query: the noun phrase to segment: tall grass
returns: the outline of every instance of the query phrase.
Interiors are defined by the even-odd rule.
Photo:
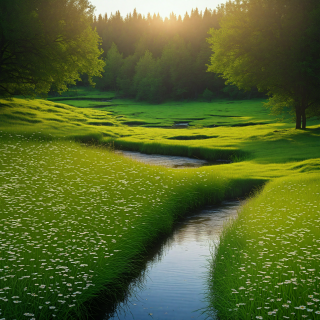
[[[294,177],[278,179],[268,184],[261,194],[247,202],[241,211],[238,218],[226,227],[211,262],[208,299],[210,306],[207,312],[212,316],[217,315],[221,319],[266,319],[270,317],[278,319],[320,319],[320,203],[320,175],[314,174],[309,175],[305,174]]]
[[[208,203],[216,203],[227,197],[239,196],[262,181],[242,179],[235,181],[206,169],[176,170],[142,165],[101,148],[86,147],[72,142],[63,141],[59,142],[44,140],[0,132],[0,233],[0,279],[1,319],[45,319],[55,317],[59,319],[80,318],[84,311],[83,305],[102,290],[109,291],[110,298],[114,293],[112,283],[121,282],[121,275],[130,272],[136,260],[141,259],[147,248],[162,235],[168,233],[177,219],[195,208]]]
[[[287,178],[273,181],[261,195],[246,206],[239,219],[227,228],[212,264],[209,297],[211,314],[217,309],[221,319],[238,319],[274,317],[316,317],[318,313],[318,259],[316,227],[319,223],[317,204],[319,193],[315,172],[319,171],[320,141],[319,121],[313,120],[311,129],[302,132],[294,130],[290,122],[278,123],[261,108],[261,101],[223,102],[217,101],[211,104],[190,103],[173,105],[169,103],[160,106],[138,105],[129,101],[116,101],[105,110],[73,107],[50,101],[0,100],[0,272],[0,319],[78,318],[89,311],[83,305],[104,290],[111,298],[116,287],[121,289],[122,275],[132,272],[148,247],[171,229],[174,221],[196,207],[234,197],[241,196],[267,179],[302,173],[301,178]],[[221,158],[235,160],[233,164],[196,169],[178,170],[147,166],[116,155],[102,148],[81,146],[73,141],[105,145],[151,153],[192,156],[212,160]],[[174,122],[189,121],[190,127],[186,129],[131,127],[124,123],[143,123],[170,127]],[[105,95],[98,92],[83,93],[79,96],[105,100]],[[75,100],[72,104],[86,107],[94,105],[93,101]],[[249,124],[241,128],[232,126]],[[269,124],[253,125],[261,122]]]

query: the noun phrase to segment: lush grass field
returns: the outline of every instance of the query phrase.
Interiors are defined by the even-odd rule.
[[[292,294],[272,288],[267,291],[265,285],[289,288],[287,275],[298,274],[297,265],[290,265],[294,247],[307,248],[310,263],[318,259],[306,244],[295,242],[291,221],[309,225],[298,234],[308,235],[317,242],[316,228],[309,228],[310,221],[316,226],[317,212],[305,204],[319,200],[316,183],[320,166],[320,126],[317,120],[308,121],[309,129],[303,132],[294,130],[294,125],[288,121],[280,122],[265,109],[261,100],[233,102],[229,101],[170,103],[159,105],[138,104],[134,101],[115,99],[113,93],[75,91],[71,95],[49,100],[0,100],[0,185],[1,243],[0,278],[4,285],[0,287],[0,319],[40,319],[53,317],[66,319],[88,314],[83,304],[103,290],[112,294],[123,273],[132,270],[135,261],[144,254],[147,247],[172,228],[173,222],[188,211],[200,206],[243,195],[266,180],[274,180],[259,196],[247,204],[236,223],[226,229],[210,271],[209,312],[214,307],[218,308],[221,319],[266,317],[268,312],[279,311],[269,316],[289,316],[289,311],[302,316],[303,308],[297,309],[293,307],[307,306],[319,291],[317,287],[318,266],[303,266],[313,277],[295,281],[298,289],[292,289]],[[139,164],[108,151],[105,146],[153,153],[191,156],[209,160],[232,159],[235,163],[196,169],[167,169]],[[284,277],[275,271],[260,279],[269,262],[262,247],[275,256],[272,266],[278,261],[279,268],[289,269]],[[239,274],[242,267],[248,268],[243,251],[255,264],[256,271],[250,270],[252,287],[245,283],[249,279]],[[282,241],[281,251],[275,255],[274,241],[258,238],[266,235],[264,230]],[[189,122],[189,127],[184,129],[172,127],[176,122]],[[310,287],[317,293],[302,294],[300,289]],[[83,146],[74,141],[93,143],[96,147]],[[312,312],[306,311],[310,318],[317,315],[315,306]],[[217,290],[222,276],[226,285]],[[290,307],[278,307],[281,301]],[[267,302],[271,304],[270,309],[265,309]],[[271,220],[270,227],[264,222]],[[261,282],[260,288],[253,285]],[[234,288],[238,293],[230,293]],[[266,245],[260,247],[259,241]]]
[[[237,219],[226,227],[212,262],[209,280],[210,286],[209,300],[211,315],[217,314],[220,319],[265,319],[270,317],[278,319],[319,319],[320,315],[320,188],[320,174],[305,174],[293,177],[278,179],[268,184],[260,195],[247,202],[243,207]]]
[[[197,124],[185,129],[146,127],[138,123],[149,120],[141,115],[132,115],[133,108],[139,106],[123,107],[116,115],[117,105],[104,110],[89,107],[93,100],[71,100],[67,103],[87,103],[87,108],[78,108],[56,102],[42,101],[44,100],[26,101],[16,99],[12,101],[3,101],[0,107],[0,127],[9,132],[41,132],[41,136],[46,135],[48,139],[52,136],[86,142],[91,141],[98,143],[111,144],[118,148],[151,153],[191,156],[207,160],[230,159],[238,163],[228,166],[228,170],[235,175],[242,171],[255,177],[273,178],[287,175],[297,171],[313,171],[318,169],[320,154],[320,131],[319,120],[308,121],[309,128],[303,132],[293,129],[294,124],[288,121],[280,122],[274,116],[270,116],[260,100],[234,102],[230,101],[206,103],[189,102],[181,105],[175,111],[175,106],[169,103],[161,105],[146,105],[140,106],[151,117],[155,118],[162,112],[166,113],[169,125],[174,124],[173,113],[182,121],[187,118],[205,118],[209,125],[216,123],[217,117],[208,117],[207,114],[233,115],[238,117],[223,117],[225,122],[224,126],[210,128]],[[239,127],[240,122],[239,118],[246,119],[251,125]],[[100,94],[101,98],[109,97],[111,93]],[[126,108],[131,108],[131,112],[125,113]],[[256,124],[261,122],[268,123],[263,125]]]
[[[29,317],[37,319],[47,319],[53,317],[60,319],[77,318],[84,314],[83,303],[99,293],[102,289],[107,290],[110,297],[115,294],[111,285],[115,282],[121,282],[121,275],[132,270],[133,264],[158,237],[170,231],[175,220],[190,210],[207,203],[217,203],[223,199],[242,195],[261,182],[248,179],[234,181],[231,177],[212,172],[207,168],[195,170],[173,170],[139,164],[101,148],[82,146],[73,142],[62,141],[58,142],[0,132],[0,176],[1,240],[0,279],[1,319],[23,319]]]

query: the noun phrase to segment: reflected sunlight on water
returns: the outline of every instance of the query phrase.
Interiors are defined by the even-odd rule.
[[[208,264],[207,260],[210,254],[210,243],[218,241],[224,222],[237,216],[237,211],[241,205],[239,201],[225,202],[220,206],[216,206],[208,207],[192,216],[189,217],[179,224],[173,233],[162,247],[159,256],[148,262],[142,282],[139,286],[132,288],[127,303],[121,303],[117,309],[117,314],[110,318],[115,320],[136,319],[140,320],[149,319],[172,319],[176,320],[193,319],[205,319],[206,315],[201,315],[201,311],[194,311],[205,307],[204,296],[206,289],[206,285],[205,278]]]

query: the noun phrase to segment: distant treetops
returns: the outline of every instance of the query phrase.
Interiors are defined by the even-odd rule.
[[[119,11],[109,17],[100,15],[93,20],[93,25],[102,39],[101,47],[104,52],[103,56],[106,64],[103,79],[95,79],[99,88],[105,90],[112,90],[120,92],[123,96],[159,103],[167,99],[190,99],[201,98],[208,101],[215,97],[247,98],[258,94],[257,90],[247,93],[242,92],[236,87],[232,85],[225,85],[223,80],[219,78],[214,74],[206,72],[210,60],[211,50],[206,40],[210,28],[219,28],[219,22],[223,14],[224,5],[214,10],[207,9],[201,13],[196,7],[189,16],[187,12],[183,18],[172,13],[169,18],[162,19],[158,14],[143,16],[135,11],[123,18]]]

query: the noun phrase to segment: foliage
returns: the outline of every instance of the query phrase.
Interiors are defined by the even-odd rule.
[[[118,87],[117,78],[119,74],[121,68],[123,64],[123,55],[119,53],[117,46],[113,43],[110,49],[108,50],[106,59],[105,60],[105,71],[101,80],[99,78],[98,81],[98,87],[101,89],[111,88],[114,91],[118,91]]]
[[[139,60],[135,68],[135,74],[133,80],[133,89],[138,100],[146,100],[151,101],[155,98],[156,91],[158,88],[157,84],[156,71],[156,62],[150,52],[146,51],[144,55]]]
[[[202,95],[202,96],[206,101],[210,102],[214,97],[214,93],[207,88],[206,88]]]
[[[155,103],[170,99],[195,99],[203,93],[206,88],[215,93],[216,97],[230,97],[229,91],[223,91],[224,85],[222,80],[217,78],[214,74],[206,72],[206,65],[209,61],[211,53],[209,45],[205,41],[209,28],[219,27],[220,12],[208,10],[201,12],[196,9],[191,11],[191,15],[186,14],[183,19],[172,14],[169,19],[163,19],[158,15],[143,17],[134,10],[133,14],[129,14],[126,18],[122,18],[119,11],[109,17],[100,15],[93,23],[103,41],[101,47],[107,52],[105,73],[102,79],[97,79],[98,86],[104,90],[119,90],[123,96]],[[145,62],[151,53],[153,62],[148,65],[143,73],[140,72],[142,66],[140,61],[141,57]],[[123,64],[117,74],[116,87],[114,83],[115,68],[119,70],[115,65]],[[111,53],[117,61],[111,62]],[[240,91],[235,87],[234,91]],[[112,81],[109,81],[111,75]]]
[[[93,76],[98,76],[103,69],[104,62],[98,59],[102,51],[98,49],[100,39],[97,33],[91,26],[93,11],[94,7],[86,0],[35,0],[31,1],[17,0],[5,0],[0,2],[0,96],[11,96],[15,94],[29,95],[33,96],[47,93],[51,88],[59,92],[67,90],[67,85],[76,83],[84,73],[88,74],[90,83]]]
[[[224,15],[220,22],[220,29],[211,29],[208,41],[211,45],[213,52],[208,70],[217,73],[221,73],[223,78],[227,79],[227,83],[235,85],[242,89],[249,90],[254,86],[274,97],[270,102],[278,101],[277,110],[284,105],[293,108],[296,114],[296,128],[306,128],[306,111],[309,107],[319,111],[320,93],[318,89],[320,82],[320,40],[318,31],[320,26],[320,5],[318,1],[312,0],[288,0],[280,1],[251,0],[230,2],[223,7]]]

